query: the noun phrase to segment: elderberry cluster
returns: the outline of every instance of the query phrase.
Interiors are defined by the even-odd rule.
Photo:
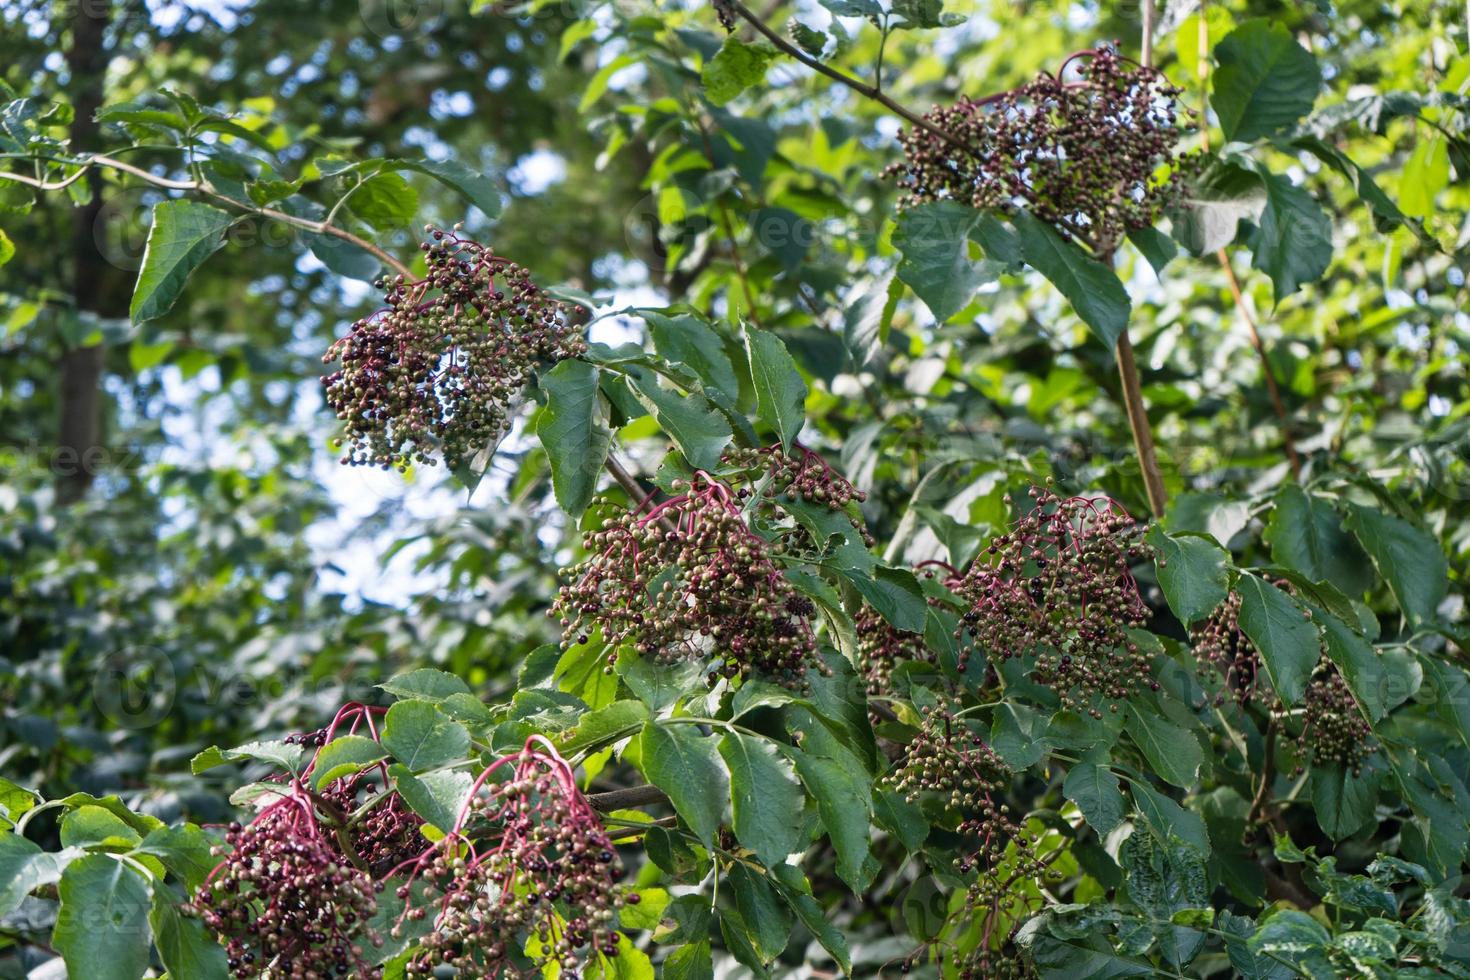
[[[1258,682],[1262,667],[1259,651],[1239,627],[1241,600],[1239,593],[1232,591],[1205,622],[1193,630],[1194,651],[1198,660],[1201,675],[1212,673],[1222,682],[1223,690],[1215,696],[1215,706],[1223,706],[1228,692],[1239,705],[1245,705],[1257,697],[1260,691]]]
[[[1145,686],[1157,691],[1159,685],[1149,674],[1149,658],[1129,636],[1129,630],[1143,627],[1150,614],[1129,568],[1149,557],[1140,526],[1110,499],[1061,498],[1046,488],[1034,487],[1029,492],[1033,506],[1009,532],[995,538],[952,588],[969,605],[955,637],[972,641],[998,662],[1015,658],[1031,658],[1031,680],[1057,690],[1063,707],[1101,717],[1095,701],[1101,697],[1116,711],[1118,703]],[[971,650],[963,645],[957,657],[963,672]]]
[[[796,443],[789,452],[778,443],[771,446],[749,449],[732,449],[722,456],[722,472],[732,472],[731,482],[738,485],[736,496],[761,524],[786,531],[777,547],[819,553],[825,550],[828,542],[825,536],[820,539],[801,521],[792,522],[789,506],[798,501],[844,515],[869,548],[874,543],[860,515],[855,517],[851,504],[865,502],[867,493],[857,489],[817,453]]]
[[[1029,961],[1025,959],[1013,942],[1007,941],[999,950],[982,947],[975,950],[959,967],[958,980],[1035,980],[1039,975]]]
[[[747,470],[764,470],[769,474],[775,493],[840,510],[845,509],[850,502],[866,501],[866,492],[857,489],[818,454],[800,445],[793,446],[793,452],[787,452],[779,443],[768,447],[730,450],[721,458],[724,464]]]
[[[347,863],[316,829],[302,799],[292,796],[273,804],[248,826],[231,825],[226,837],[227,847],[216,848],[215,854],[226,855],[189,906],[225,948],[231,975],[239,978],[267,976],[284,978],[377,977],[378,971],[363,959],[354,944],[363,936],[377,907],[376,886],[368,875]],[[382,940],[369,934],[366,938],[376,943]]]
[[[530,972],[540,976],[550,968],[573,980],[582,975],[581,960],[592,951],[607,957],[618,956],[620,937],[614,920],[621,905],[638,903],[637,893],[623,893],[618,884],[623,874],[611,842],[594,812],[576,790],[564,762],[527,749],[515,760],[515,774],[503,783],[482,781],[459,823],[487,827],[486,844],[472,843],[459,830],[445,838],[415,867],[415,875],[441,893],[432,931],[420,941],[420,952],[407,963],[406,977],[435,977],[440,967],[450,967],[461,976],[489,977]],[[429,910],[421,905],[408,911],[407,918],[423,919]],[[399,897],[409,900],[413,881],[398,888]],[[523,947],[533,970],[521,971]]]
[[[1112,251],[1128,231],[1150,226],[1177,199],[1183,182],[1174,149],[1180,135],[1178,89],[1156,70],[1134,64],[1107,47],[1072,54],[1055,75],[1047,73],[1014,90],[978,100],[962,98],[952,106],[937,106],[925,116],[928,127],[914,127],[901,136],[906,159],[887,168],[907,193],[902,204],[953,199],[980,209],[1025,210],[1103,255]]]
[[[566,317],[566,309],[539,290],[525,269],[494,254],[488,247],[430,227],[430,240],[422,244],[428,274],[415,281],[400,275],[377,283],[385,292],[385,307],[358,322],[328,350],[323,362],[342,362],[339,370],[323,378],[326,399],[346,426],[344,463],[406,468],[414,460],[432,466],[436,448],[451,469],[505,434],[516,401],[538,364],[578,356],[586,346]]]
[[[967,895],[970,908],[997,908],[1011,901],[1010,886],[1022,878],[1038,879],[1047,872],[1032,850],[1035,841],[1012,819],[1009,805],[996,800],[1009,783],[1010,771],[985,740],[948,709],[925,707],[923,728],[908,745],[898,765],[883,777],[885,784],[902,793],[911,804],[917,802],[926,794],[932,794],[946,810],[960,815],[956,832],[973,844],[969,853],[955,862],[960,873],[979,872]],[[1003,880],[997,870],[1009,844],[1014,844],[1017,852],[1011,876]]]
[[[349,829],[348,838],[355,853],[376,880],[383,878],[392,870],[422,853],[427,843],[422,832],[424,820],[413,812],[397,793],[391,793],[375,805]],[[321,798],[344,814],[351,814],[367,799],[380,790],[380,784],[361,773],[336,780],[318,793]]]
[[[1302,760],[1297,772],[1305,771],[1307,762],[1319,764],[1341,764],[1355,776],[1360,775],[1364,762],[1379,750],[1372,740],[1371,726],[1362,715],[1348,686],[1331,661],[1323,660],[1318,665],[1304,695],[1303,706],[1304,727],[1296,745],[1301,746]]]
[[[794,688],[803,686],[807,670],[821,667],[809,618],[816,612],[813,604],[790,584],[773,558],[773,546],[749,529],[738,505],[739,498],[724,484],[701,474],[689,482],[675,481],[676,496],[649,509],[617,510],[599,530],[586,533],[583,543],[591,557],[562,573],[565,579],[550,613],[560,617],[564,645],[586,642],[596,630],[612,652],[607,667],[611,671],[618,645],[630,644],[640,655],[664,664],[685,661],[715,664],[711,678],[756,675]]]
[[[902,664],[911,662],[933,664],[937,661],[922,634],[899,630],[870,606],[865,605],[855,618],[858,651],[869,695],[883,694],[889,691],[893,671]]]

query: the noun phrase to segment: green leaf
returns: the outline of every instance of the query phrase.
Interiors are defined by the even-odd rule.
[[[1412,624],[1418,626],[1437,620],[1438,608],[1448,591],[1448,570],[1444,553],[1431,535],[1403,519],[1368,507],[1351,505],[1345,524],[1370,556],[1379,573],[1386,581],[1400,608]]]
[[[1266,193],[1265,205],[1247,242],[1252,251],[1252,266],[1271,277],[1276,303],[1295,292],[1303,285],[1320,279],[1330,264],[1333,255],[1331,219],[1308,191],[1293,184],[1289,178],[1273,174],[1262,165],[1256,164]]]
[[[625,738],[629,738],[637,734],[649,717],[649,710],[641,701],[619,700],[581,716],[575,728],[557,745],[563,753],[579,752],[588,749],[601,749]]]
[[[1398,227],[1406,225],[1416,232],[1425,243],[1432,245],[1434,239],[1424,234],[1420,223],[1410,221],[1399,207],[1378,185],[1367,171],[1335,146],[1317,137],[1303,136],[1292,141],[1293,146],[1306,150],[1337,171],[1348,180],[1373,217],[1375,229],[1382,233],[1390,232]],[[1404,186],[1411,184],[1406,168]],[[1419,143],[1421,149],[1430,140]]]
[[[1170,535],[1156,524],[1147,533],[1144,540],[1158,552],[1157,572],[1160,585],[1172,611],[1185,626],[1205,619],[1229,595],[1228,554],[1211,539],[1193,535]]]
[[[148,922],[151,900],[149,885],[137,871],[105,854],[90,854],[69,863],[58,884],[60,902],[51,945],[63,956],[69,976],[91,980],[140,980],[149,966],[150,935]]]
[[[1218,66],[1213,76],[1211,102],[1227,140],[1249,142],[1280,133],[1311,110],[1322,81],[1316,58],[1298,43],[1284,24],[1261,19],[1244,22],[1216,45],[1214,53]]]
[[[1276,563],[1298,571],[1314,582],[1329,582],[1347,594],[1359,596],[1373,584],[1373,578],[1362,550],[1342,526],[1342,519],[1330,501],[1306,492],[1294,484],[1286,484],[1275,494],[1271,514],[1263,534],[1263,540],[1269,545],[1273,559]]]
[[[1311,775],[1311,799],[1320,827],[1334,840],[1341,840],[1351,836],[1373,820],[1381,776],[1377,770],[1368,770],[1356,775],[1342,764],[1314,765]]]
[[[982,227],[988,224],[1000,227],[994,218],[981,211],[954,201],[925,202],[903,210],[897,217],[892,242],[904,257],[896,269],[897,278],[914,290],[939,323],[948,320],[967,306],[980,286],[994,279],[999,271],[995,263],[978,262],[970,258],[970,242],[979,240]]]
[[[713,980],[714,976],[710,942],[704,940],[696,943],[679,947],[672,952],[664,962],[662,972],[663,980]]]
[[[1199,743],[1192,733],[1129,701],[1125,707],[1132,722],[1126,729],[1130,737],[1141,750],[1156,774],[1170,784],[1184,788],[1190,787],[1196,780],[1203,761],[1203,753]]]
[[[1311,605],[1313,620],[1321,627],[1323,644],[1329,657],[1337,667],[1354,695],[1367,711],[1371,721],[1375,722],[1382,718],[1392,706],[1389,702],[1390,686],[1397,678],[1388,669],[1388,665],[1369,642],[1354,629],[1318,606]]]
[[[803,924],[831,956],[845,974],[851,974],[852,969],[851,958],[845,936],[832,923],[830,917],[819,902],[813,897],[810,884],[798,867],[783,863],[771,869],[777,887],[785,900]]]
[[[1211,849],[1207,826],[1199,814],[1185,808],[1175,801],[1154,789],[1144,780],[1130,780],[1130,789],[1135,806],[1150,831],[1161,841],[1166,841],[1172,836],[1185,841],[1203,854],[1208,855]]]
[[[59,836],[63,847],[107,848],[128,850],[142,841],[142,835],[126,822],[105,808],[88,805],[68,811],[61,820]]]
[[[388,162],[398,169],[408,169],[428,175],[458,193],[492,219],[498,216],[501,210],[502,197],[499,188],[493,180],[457,161],[449,160],[439,162],[426,160],[418,161],[394,160]]]
[[[341,777],[359,772],[367,766],[386,758],[388,754],[382,745],[370,738],[356,735],[345,735],[333,739],[318,751],[311,777],[311,785],[318,789]]]
[[[1119,862],[1127,873],[1127,895],[1152,920],[1162,953],[1170,964],[1181,966],[1190,962],[1203,946],[1206,937],[1202,932],[1187,927],[1167,925],[1177,912],[1209,905],[1210,887],[1203,857],[1197,850],[1178,838],[1161,840],[1150,834],[1135,830],[1120,847]]]
[[[682,364],[689,368],[707,388],[712,388],[733,397],[739,393],[741,385],[733,363],[726,351],[723,339],[709,324],[699,317],[688,314],[670,317],[651,310],[639,310],[639,314],[648,326],[655,349],[660,356]]]
[[[822,54],[828,39],[827,35],[804,24],[799,21],[793,20],[790,27],[793,39],[802,50],[811,55],[818,57]]]
[[[418,194],[403,177],[396,173],[386,172],[369,176],[355,187],[347,201],[351,211],[377,231],[386,231],[401,227],[412,221],[418,208]]]
[[[191,758],[191,772],[196,775],[213,768],[244,759],[254,759],[270,763],[293,772],[299,772],[306,760],[306,751],[303,746],[276,741],[264,742],[252,742],[227,750],[212,746]]]
[[[751,375],[757,399],[757,412],[759,419],[776,432],[788,450],[805,423],[805,403],[807,387],[780,338],[769,332],[746,326],[745,339]]]
[[[180,826],[158,828],[149,832],[135,850],[139,853],[158,857],[167,869],[179,878],[190,892],[196,890],[220,861],[212,852],[215,841],[198,826],[186,823]]]
[[[1112,269],[1090,257],[1077,245],[1065,239],[1047,224],[1023,211],[1017,213],[1014,219],[1025,261],[1055,285],[1071,304],[1076,312],[1111,352],[1127,326],[1131,312],[1131,302],[1122,283]]]
[[[1105,836],[1121,823],[1126,812],[1118,778],[1104,765],[1084,761],[1073,766],[1063,783],[1063,794],[1078,806],[1088,824],[1100,836]]]
[[[701,76],[707,100],[715,106],[723,106],[748,88],[758,84],[764,79],[767,68],[774,56],[774,51],[766,45],[747,44],[732,36],[728,36],[714,57],[704,65]]]
[[[580,518],[592,498],[612,441],[611,430],[600,417],[598,407],[599,371],[593,364],[577,359],[566,359],[540,377],[539,384],[548,395],[548,402],[537,423],[536,432],[548,456],[557,503],[574,519]]]
[[[1129,231],[1127,237],[1144,257],[1157,275],[1162,275],[1163,270],[1178,253],[1178,249],[1173,240],[1158,229],[1151,226]]]
[[[135,323],[160,317],[172,308],[192,271],[224,244],[223,234],[235,220],[233,216],[219,209],[191,201],[169,200],[156,206],[130,308],[130,316]]]
[[[452,830],[470,795],[473,779],[468,772],[453,770],[426,773],[416,776],[404,766],[397,764],[390,767],[390,775],[398,792],[413,811],[434,827],[447,834]]]
[[[997,706],[993,714],[990,736],[990,745],[1010,769],[1018,771],[1024,770],[1037,763],[1046,753],[1048,747],[1041,735],[1045,729],[1045,723],[1033,709],[1017,702],[1006,702]]]
[[[803,809],[805,798],[791,763],[771,740],[732,730],[721,739],[718,749],[729,771],[734,833],[741,844],[754,852],[764,865],[772,868],[783,862],[798,846],[801,840],[801,822],[797,817]]]
[[[458,694],[471,694],[470,688],[461,678],[447,672],[431,668],[421,668],[397,675],[378,685],[380,689],[398,699],[411,700],[421,700],[438,703]]]
[[[148,920],[160,958],[170,977],[180,980],[225,980],[231,976],[225,950],[207,933],[202,921],[196,917],[186,917],[178,909],[165,888],[155,888]]]
[[[922,589],[913,573],[905,569],[898,569],[879,565],[867,574],[856,572],[845,576],[874,609],[896,628],[907,632],[922,633],[927,623],[928,606]]]
[[[1241,596],[1240,628],[1257,648],[1274,689],[1285,704],[1294,705],[1302,698],[1309,677],[1319,658],[1321,641],[1305,609],[1285,592],[1256,575],[1242,574],[1236,588]]]
[[[470,736],[464,727],[446,716],[433,704],[422,701],[402,701],[393,705],[387,713],[382,735],[382,745],[401,763],[412,771],[431,769],[464,758],[470,747]]]
[[[0,266],[4,265],[10,261],[16,253],[16,249],[14,244],[2,228],[0,230]]]
[[[708,470],[717,468],[722,453],[733,437],[729,424],[704,396],[693,393],[682,396],[661,386],[651,377],[639,374],[630,376],[632,389],[638,399],[654,417],[660,427],[671,439],[693,468]]]
[[[816,802],[819,815],[837,853],[837,873],[854,892],[863,892],[877,870],[870,860],[869,844],[872,806],[872,779],[854,754],[839,748],[824,755],[792,748],[785,748],[809,794]]]
[[[942,0],[893,0],[891,7],[893,13],[903,20],[895,26],[907,29],[930,29],[955,26],[964,22],[965,18],[961,15],[942,12]]]
[[[78,848],[67,848],[54,852],[46,852],[37,844],[21,836],[9,832],[0,834],[0,917],[5,917],[19,908],[25,897],[34,889],[57,882],[69,863],[84,853]]]
[[[764,963],[770,964],[783,951],[790,937],[793,921],[786,904],[764,876],[758,875],[742,863],[731,863],[726,876],[726,883],[730,886],[742,921],[747,928],[747,939]]]
[[[649,781],[667,794],[678,814],[702,842],[711,846],[723,818],[726,800],[730,797],[728,776],[714,738],[695,733],[691,727],[682,725],[660,725],[650,721],[644,726],[640,740],[640,766]]]
[[[1236,165],[1216,161],[1190,184],[1179,207],[1170,212],[1172,237],[1195,256],[1213,253],[1232,244],[1237,238],[1241,221],[1256,222],[1266,205],[1266,192],[1257,174]]]

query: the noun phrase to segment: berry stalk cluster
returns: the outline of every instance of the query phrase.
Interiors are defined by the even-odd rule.
[[[1355,776],[1360,776],[1365,762],[1379,750],[1372,738],[1372,728],[1361,712],[1346,682],[1332,662],[1323,658],[1316,668],[1304,696],[1302,713],[1303,727],[1300,737],[1295,740],[1300,760],[1297,773],[1304,772],[1309,764],[1329,765],[1340,764]]]
[[[420,919],[434,910],[433,928],[420,942],[420,951],[406,966],[407,977],[435,977],[441,967],[453,968],[463,977],[540,976],[553,969],[566,978],[580,978],[586,956],[617,957],[621,938],[614,924],[619,907],[637,903],[639,895],[619,889],[622,870],[612,844],[599,819],[576,786],[573,771],[545,738],[532,735],[518,754],[502,757],[479,774],[450,834],[405,866],[409,878],[396,892],[408,904],[418,882],[439,898],[433,907],[407,905],[402,919]],[[401,935],[403,920],[393,930]]]
[[[928,795],[948,812],[959,815],[955,832],[969,842],[970,851],[956,861],[956,869],[963,874],[976,873],[966,895],[970,909],[985,909],[987,922],[993,924],[999,912],[1015,900],[1011,885],[1024,878],[1038,879],[1046,874],[1046,865],[1034,854],[1035,841],[1015,820],[1002,795],[1009,783],[1010,770],[982,737],[969,729],[964,720],[948,709],[924,707],[924,723],[893,770],[884,776],[884,783],[902,794],[913,804]],[[1010,861],[1002,864],[1009,845],[1016,850]]]
[[[410,280],[401,275],[378,281],[385,292],[385,307],[357,322],[323,357],[324,362],[340,362],[340,369],[322,378],[326,399],[346,426],[344,463],[404,468],[416,461],[432,466],[439,454],[451,469],[497,441],[507,430],[518,399],[538,365],[577,356],[586,350],[564,307],[546,296],[532,281],[527,270],[474,241],[431,227],[422,248],[428,269],[423,279]]]
[[[1183,172],[1174,148],[1182,133],[1177,98],[1182,92],[1156,70],[1131,62],[1108,47],[1073,53],[1055,74],[1045,73],[1013,90],[977,100],[961,98],[955,105],[934,107],[925,117],[933,128],[914,127],[901,136],[906,159],[886,169],[906,192],[902,205],[951,199],[978,208],[1012,212],[1021,208],[1101,255],[1110,254],[1129,231],[1151,226],[1179,198]]]
[[[518,751],[481,770],[448,835],[430,844],[423,832],[424,823],[392,789],[384,762],[312,789],[322,750],[339,734],[365,731],[376,741],[382,708],[347,704],[326,729],[290,739],[318,747],[311,761],[248,826],[232,824],[218,853],[223,858],[188,905],[225,948],[233,977],[381,977],[369,948],[383,946],[386,936],[370,925],[385,887],[394,887],[403,909],[387,933],[402,941],[407,923],[432,917],[433,931],[419,940],[406,975],[433,976],[440,967],[452,967],[465,976],[539,975],[553,965],[567,978],[579,977],[586,955],[615,956],[620,938],[615,925],[616,909],[639,899],[617,888],[622,872],[603,824],[577,788],[571,768],[548,741],[535,735]]]
[[[1193,644],[1202,678],[1213,673],[1222,686],[1214,698],[1215,707],[1223,706],[1228,695],[1243,706],[1257,699],[1262,692],[1258,681],[1263,671],[1259,651],[1239,627],[1241,595],[1233,590],[1207,620],[1192,630]]]
[[[775,560],[775,546],[750,530],[740,504],[744,495],[701,470],[691,480],[674,482],[675,496],[653,506],[647,501],[632,509],[618,508],[600,529],[585,534],[583,544],[592,555],[563,573],[565,580],[550,612],[561,619],[564,644],[586,643],[595,632],[610,651],[607,670],[616,662],[618,646],[629,645],[640,655],[664,664],[686,661],[712,666],[711,680],[756,675],[792,687],[802,687],[809,669],[821,669],[810,619],[815,606],[790,583]]]
[[[996,537],[952,588],[968,605],[956,636],[981,648],[995,664],[1017,658],[1030,661],[1032,681],[1056,689],[1064,707],[1100,717],[1099,699],[1117,711],[1118,703],[1144,687],[1157,690],[1160,684],[1151,678],[1149,658],[1128,633],[1143,626],[1150,616],[1130,569],[1151,555],[1141,539],[1143,528],[1112,500],[1080,497],[1061,498],[1046,488],[1035,487],[1029,492],[1034,506],[1008,533]],[[964,670],[971,650],[961,646],[958,669]]]

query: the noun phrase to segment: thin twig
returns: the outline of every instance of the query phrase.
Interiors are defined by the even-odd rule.
[[[92,154],[75,161],[62,161],[76,163],[82,169],[64,180],[49,182],[7,172],[0,172],[0,180],[10,180],[44,191],[63,189],[94,167],[104,167],[131,175],[152,185],[166,189],[193,192],[253,214],[318,234],[331,236],[351,244],[371,254],[399,274],[409,278],[412,274],[408,267],[378,246],[327,221],[312,220],[236,199],[217,190],[203,182],[195,180],[177,180],[159,176],[147,170],[103,154]]]
[[[731,9],[782,52],[821,74],[880,104],[917,127],[925,130],[967,153],[973,150],[946,131],[891,98],[876,86],[868,84],[809,55],[773,29],[738,0],[730,0]]]
[[[1252,314],[1247,306],[1239,283],[1225,248],[1217,250],[1217,258],[1224,273],[1236,307],[1247,328],[1251,344],[1259,358],[1269,397],[1281,427],[1284,449],[1288,458],[1293,477],[1299,481],[1301,477],[1301,460],[1292,438],[1288,413],[1268,355]]]

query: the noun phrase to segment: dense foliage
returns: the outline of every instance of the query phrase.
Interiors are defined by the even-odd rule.
[[[1470,391],[1466,275],[1470,36],[1457,4],[1378,2],[1067,5],[850,0],[783,5],[289,3],[19,4],[0,10],[0,415],[7,435],[0,521],[0,976],[115,978],[913,976],[963,978],[1470,976],[1470,618]]]

